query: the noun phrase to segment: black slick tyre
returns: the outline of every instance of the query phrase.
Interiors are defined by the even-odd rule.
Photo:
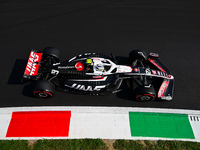
[[[145,51],[141,50],[137,49],[139,50],[134,50],[129,53],[129,63],[134,65],[136,64],[132,64],[135,62],[133,61],[139,60],[144,61],[142,62],[146,61],[148,57]]]
[[[60,53],[56,48],[52,47],[46,47],[43,51],[43,59],[47,59],[48,57],[52,58],[55,62],[53,63],[59,63],[60,62],[60,58],[61,54]]]
[[[135,97],[137,101],[146,102],[150,101],[154,101],[156,97],[156,94],[155,90],[153,86],[147,87],[142,86],[138,86],[135,90]]]
[[[54,84],[49,81],[45,80],[44,80],[37,82],[34,87],[33,93],[35,97],[43,99],[50,98],[54,96],[55,86]]]

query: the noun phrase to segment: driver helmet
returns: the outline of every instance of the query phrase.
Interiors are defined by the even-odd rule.
[[[103,72],[104,71],[104,67],[103,64],[97,64],[96,67],[96,71],[102,71]]]
[[[92,59],[86,59],[86,62],[88,65],[92,65]]]

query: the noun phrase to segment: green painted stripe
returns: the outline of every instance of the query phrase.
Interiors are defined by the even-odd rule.
[[[158,113],[151,113],[133,112],[129,112],[130,127],[131,131],[131,136],[136,137],[140,136],[141,137],[154,137],[173,138],[178,138],[195,139],[187,114],[178,114]]]

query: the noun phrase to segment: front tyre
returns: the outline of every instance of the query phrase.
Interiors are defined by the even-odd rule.
[[[138,86],[135,90],[135,97],[137,101],[146,102],[150,101],[154,101],[156,97],[156,94],[155,90],[153,86],[147,87],[142,86]]]
[[[49,81],[43,80],[41,81],[40,81],[35,84],[33,94],[38,98],[44,99],[53,97],[55,89],[55,85]]]
[[[134,50],[129,53],[129,63],[134,66],[137,66],[138,65],[138,61],[140,61],[140,63],[144,63],[147,59],[148,56],[147,55],[145,51],[137,49],[138,50]]]

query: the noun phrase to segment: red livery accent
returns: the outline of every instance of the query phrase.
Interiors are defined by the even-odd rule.
[[[103,77],[99,79],[93,79],[96,80],[104,80],[106,78],[104,77]]]
[[[102,78],[102,76],[95,76],[92,78]]]
[[[134,68],[134,71],[137,72],[140,70],[138,68]]]
[[[37,53],[33,51],[30,52],[32,53],[30,53],[28,61],[26,67],[24,74],[25,75],[36,76],[38,72],[39,67],[42,55],[42,53]]]
[[[159,66],[153,59],[148,58],[149,61],[159,69],[163,72],[167,72]]]
[[[163,82],[158,92],[158,97],[163,97],[164,94],[169,84],[169,81],[163,81]]]

